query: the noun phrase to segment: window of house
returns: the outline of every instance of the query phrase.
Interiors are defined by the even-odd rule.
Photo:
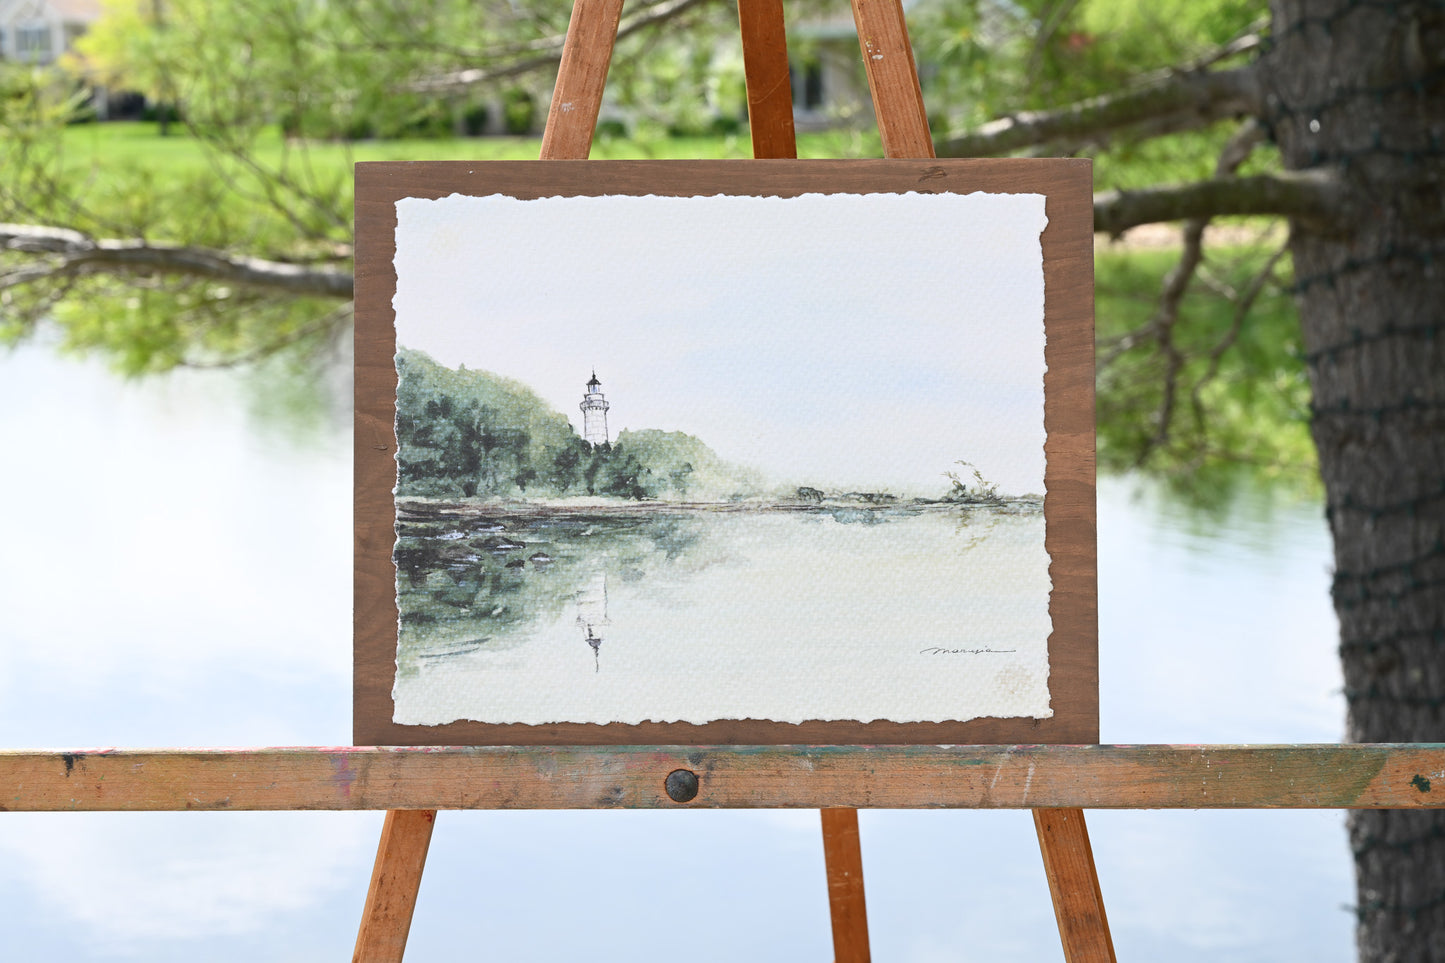
[[[48,25],[16,28],[15,47],[17,58],[29,60],[44,60],[49,58],[52,52],[51,31]]]
[[[794,107],[808,110],[819,110],[823,105],[823,74],[821,64],[816,58],[800,63],[790,63],[789,69]]]

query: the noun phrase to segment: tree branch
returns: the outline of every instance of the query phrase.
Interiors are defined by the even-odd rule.
[[[1052,110],[1023,112],[989,122],[965,134],[946,140],[937,147],[938,157],[990,156],[1061,140],[1092,141],[1127,128],[1147,128],[1153,131],[1174,131],[1202,127],[1224,118],[1262,112],[1262,92],[1254,66],[1227,70],[1174,72],[1123,93],[1104,95]]]
[[[1179,262],[1165,275],[1158,308],[1149,324],[1165,360],[1164,383],[1154,436],[1145,442],[1136,464],[1143,464],[1153,450],[1167,445],[1172,430],[1180,377],[1187,361],[1174,336],[1184,298],[1191,282],[1204,261],[1204,233],[1210,219],[1208,214],[1187,219],[1181,230],[1181,253]],[[1239,128],[1226,144],[1216,164],[1215,175],[1219,179],[1233,175],[1265,136],[1263,128],[1251,118]],[[1217,357],[1212,364],[1217,368]]]
[[[0,276],[8,287],[59,274],[105,273],[164,274],[198,277],[303,296],[352,298],[352,272],[343,268],[317,267],[228,253],[212,249],[129,239],[96,239],[70,229],[45,225],[0,224],[0,250],[58,257],[58,262],[42,268],[22,268]],[[1333,225],[1345,217],[1352,201],[1342,182],[1324,170],[1315,170],[1235,178],[1230,177],[1123,192],[1105,191],[1094,196],[1094,230],[1117,236],[1141,224],[1230,215],[1284,215]]]
[[[231,254],[207,248],[116,239],[94,239],[71,229],[39,225],[0,224],[0,249],[25,253],[56,255],[60,262],[37,276],[107,272],[143,274],[169,274],[205,278],[251,287],[269,289],[299,295],[352,298],[353,280],[349,269],[314,267]],[[37,278],[10,275],[12,285]]]
[[[1186,184],[1162,186],[1124,192],[1111,189],[1094,195],[1094,230],[1117,237],[1134,226],[1193,218],[1236,215],[1283,215],[1328,225],[1341,223],[1352,205],[1351,196],[1343,182],[1329,171],[1319,169],[1242,177],[1222,177]]]
[[[560,63],[566,35],[559,35],[531,42],[528,46],[535,54],[493,67],[469,69],[423,79],[411,85],[409,89],[424,92],[444,92],[460,90],[518,76]],[[620,40],[646,28],[672,19],[695,7],[718,2],[718,0],[662,0],[638,14],[620,22],[616,39]]]
[[[1273,276],[1278,263],[1288,251],[1288,244],[1281,244],[1273,253],[1242,294],[1236,299],[1230,327],[1222,339],[1211,349],[1206,369],[1194,385],[1191,394],[1191,405],[1197,425],[1202,428],[1205,421],[1202,394],[1205,386],[1217,376],[1223,356],[1236,342],[1242,330],[1245,318]]]

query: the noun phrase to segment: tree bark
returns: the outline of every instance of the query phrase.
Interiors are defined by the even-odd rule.
[[[1314,399],[1312,422],[1336,556],[1332,597],[1339,620],[1350,741],[1445,741],[1445,200],[1445,4],[1432,0],[1384,4],[1354,0],[1273,0],[1273,49],[1261,64],[1267,116],[1290,170],[1328,169],[1346,181],[1361,207],[1343,231],[1292,219],[1290,246]],[[1445,960],[1445,812],[1359,811],[1348,822],[1357,875],[1358,950],[1364,962]],[[1416,788],[1426,792],[1437,774],[1425,773]]]

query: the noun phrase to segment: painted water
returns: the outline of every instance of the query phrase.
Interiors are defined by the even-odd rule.
[[[60,360],[40,346],[0,356],[0,418],[9,456],[0,489],[9,511],[0,563],[0,747],[328,745],[350,742],[351,452],[346,412],[328,428],[303,435],[248,416],[258,397],[241,374],[216,372],[128,384],[98,365]],[[691,962],[831,958],[819,822],[813,812],[445,812],[439,818],[409,943],[407,963],[460,959],[483,945],[500,960],[633,959],[650,934],[682,933]],[[1104,478],[1099,495],[1101,733],[1108,742],[1328,742],[1340,739],[1344,710],[1329,589],[1330,542],[1319,505],[1266,491],[1246,492],[1220,511],[1198,512],[1148,482]],[[343,960],[351,950],[381,825],[381,813],[0,813],[0,957],[7,961]],[[1120,959],[1194,961],[1352,960],[1353,891],[1342,814],[1332,811],[1150,812],[1089,812],[1094,851]],[[868,811],[860,815],[872,947],[877,958],[908,962],[1062,959],[1031,821],[1026,812]],[[623,639],[605,633],[596,672],[583,633],[563,610],[564,648],[582,675],[606,676]]]
[[[1036,500],[994,507],[943,505],[767,509],[618,505],[610,511],[535,507],[512,511],[481,505],[469,513],[412,510],[399,521],[396,550],[400,623],[395,722],[428,725],[463,719],[487,722],[705,722],[717,719],[941,721],[987,715],[1047,715],[1048,576],[1042,511]]]

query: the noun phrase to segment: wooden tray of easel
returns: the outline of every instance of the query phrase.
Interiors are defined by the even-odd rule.
[[[542,160],[584,160],[589,156],[621,14],[622,0],[575,0],[541,148]],[[935,155],[900,0],[851,0],[885,157],[898,159],[925,159]],[[1082,810],[1057,808],[1032,810],[1066,959],[1074,963],[1115,959]],[[436,810],[394,810],[387,813],[353,960],[374,963],[401,961],[436,815]],[[782,0],[738,0],[747,87],[750,130],[755,158],[797,158]],[[861,963],[870,959],[857,810],[847,808],[821,809],[835,959],[841,963]]]

